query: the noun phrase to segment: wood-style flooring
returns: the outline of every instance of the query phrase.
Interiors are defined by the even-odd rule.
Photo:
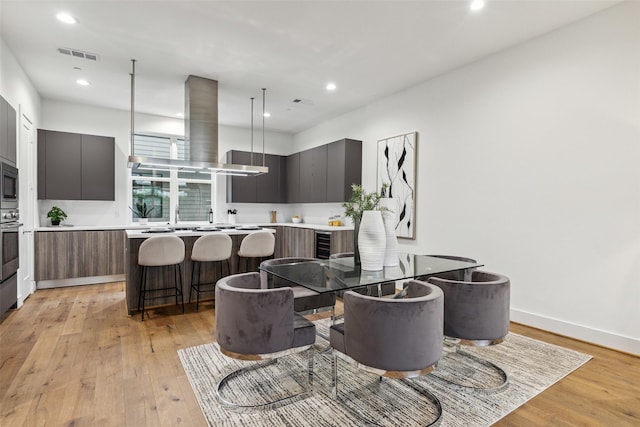
[[[139,315],[131,317],[126,314],[124,283],[107,284],[40,290],[30,297],[20,309],[12,311],[0,322],[0,426],[205,426],[205,422],[177,355],[178,349],[210,342],[214,339],[214,312],[212,302],[201,304],[199,312],[195,313],[195,305],[187,307],[185,315],[173,307],[151,311],[149,318],[141,323]],[[512,323],[513,332],[593,355],[592,360],[500,421],[498,426],[640,426],[640,358]]]

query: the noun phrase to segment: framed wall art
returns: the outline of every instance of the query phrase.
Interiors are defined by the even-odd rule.
[[[395,210],[396,222],[396,234],[398,238],[415,239],[415,216],[416,182],[417,136],[417,132],[413,132],[384,139],[378,141],[377,189],[381,188],[383,184],[388,183],[387,197],[395,199],[397,206]]]

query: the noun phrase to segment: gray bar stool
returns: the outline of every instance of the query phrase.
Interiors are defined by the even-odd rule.
[[[205,292],[214,292],[216,281],[210,282],[202,282],[201,272],[202,263],[209,262],[220,264],[221,276],[223,275],[222,263],[226,260],[227,271],[227,275],[231,274],[229,259],[230,259],[232,251],[232,240],[229,235],[220,233],[214,233],[199,237],[194,243],[191,254],[192,268],[190,292],[189,293],[189,303],[191,303],[192,295],[192,291],[196,291],[196,312],[199,308],[200,293]],[[207,285],[213,285],[212,289],[202,289],[201,287]]]
[[[248,271],[249,262],[249,258],[258,258],[258,265],[265,259],[273,256],[275,249],[275,238],[272,232],[264,231],[257,231],[246,236],[242,239],[238,253],[239,260],[238,263],[238,272],[241,272],[241,260],[245,258],[245,271]]]
[[[184,260],[185,256],[185,246],[183,240],[176,236],[155,236],[147,239],[140,245],[138,255],[138,263],[142,268],[142,272],[139,292],[138,305],[138,310],[142,310],[142,321],[144,321],[144,308],[146,300],[175,296],[176,304],[178,306],[178,296],[181,298],[182,310],[184,314],[184,305],[182,287],[182,277],[180,265]],[[147,289],[148,275],[148,269],[155,267],[166,267],[169,266],[174,266],[175,285],[169,287],[154,289]],[[160,291],[174,291],[172,292],[165,292],[160,295],[147,296],[147,293],[155,293]]]

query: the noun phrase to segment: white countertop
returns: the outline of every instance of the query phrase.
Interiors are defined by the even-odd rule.
[[[43,232],[80,231],[118,230],[141,230],[158,227],[174,227],[174,224],[153,223],[146,225],[140,225],[136,223],[127,225],[98,225],[94,226],[88,225],[66,225],[54,226],[36,227],[34,231]],[[283,226],[301,228],[312,229],[318,231],[344,231],[353,230],[353,226],[331,226],[320,224],[294,223],[278,223],[240,224],[236,226],[249,225],[257,225],[263,227]],[[177,227],[193,227],[202,226],[204,227],[217,225],[202,222],[204,223],[180,223]],[[145,232],[144,236],[149,236]]]
[[[126,230],[127,238],[148,238],[154,236],[169,235],[185,237],[192,236],[200,236],[211,233],[224,233],[230,235],[242,235],[254,233],[260,231],[267,231],[275,234],[275,229],[263,228],[256,230],[249,230],[227,229],[216,231],[179,230],[163,233],[151,233],[147,231],[151,228],[147,227],[133,230]],[[152,227],[156,229],[164,227]]]

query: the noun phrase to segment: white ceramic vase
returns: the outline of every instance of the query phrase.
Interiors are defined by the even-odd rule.
[[[148,223],[148,218],[139,218],[139,224],[142,225],[147,225]]]
[[[380,211],[364,211],[361,219],[358,236],[358,245],[362,270],[377,271],[382,270],[384,261],[386,241],[385,230],[382,216]]]
[[[381,208],[385,208],[388,210],[382,211],[382,215],[384,224],[386,240],[384,261],[383,266],[395,266],[399,265],[398,252],[398,244],[395,227],[396,227],[396,218],[397,204],[396,199],[390,198],[382,198],[379,203]]]

